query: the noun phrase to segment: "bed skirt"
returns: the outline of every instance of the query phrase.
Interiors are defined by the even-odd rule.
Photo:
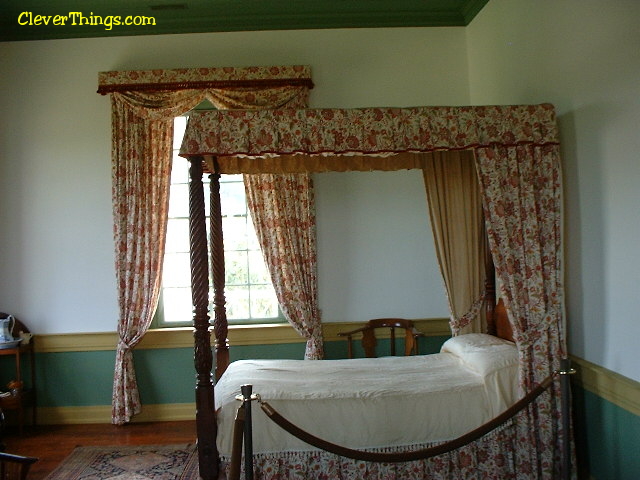
[[[400,463],[372,463],[342,457],[320,450],[293,452],[254,454],[254,480],[451,480],[488,480],[530,479],[535,478],[530,464],[518,454],[518,450],[527,449],[518,439],[516,422],[512,419],[505,424],[476,441],[449,453],[423,460]],[[422,449],[435,444],[424,444],[373,450],[379,452],[399,452]],[[228,458],[222,458],[223,469],[229,470]]]

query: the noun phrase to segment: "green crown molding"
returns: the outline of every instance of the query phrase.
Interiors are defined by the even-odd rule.
[[[178,0],[170,2],[151,0],[135,3],[119,0],[104,2],[86,1],[80,9],[74,0],[52,0],[45,3],[34,0],[4,0],[3,14],[0,18],[0,41],[10,41],[190,33],[305,29],[350,28],[467,26],[489,0],[375,0],[332,0],[291,2],[287,0],[235,0],[231,2],[217,2],[213,0]],[[138,24],[151,17],[155,24],[139,25],[118,25],[109,18],[119,17],[122,24],[127,17],[138,18]]]

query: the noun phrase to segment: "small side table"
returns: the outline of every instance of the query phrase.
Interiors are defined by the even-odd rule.
[[[34,338],[32,337],[29,343],[25,345],[19,344],[18,346],[11,348],[0,349],[0,356],[15,356],[15,361],[16,375],[15,380],[20,383],[23,387],[6,393],[0,394],[0,408],[4,411],[17,410],[19,431],[22,435],[24,423],[24,411],[28,408],[32,408],[32,424],[36,425],[36,410],[35,377],[34,352]],[[23,382],[22,365],[22,358],[25,354],[29,357],[30,377],[30,383],[27,387]]]

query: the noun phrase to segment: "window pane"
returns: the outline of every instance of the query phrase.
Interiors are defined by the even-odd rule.
[[[225,276],[227,285],[239,285],[248,283],[248,256],[246,251],[225,252]]]
[[[230,286],[226,288],[226,311],[228,319],[246,319],[250,318],[249,299],[249,290],[245,287],[240,287]]]
[[[189,199],[188,184],[178,184],[176,185],[171,185],[170,189],[169,210],[168,217],[181,217],[188,218],[189,212]]]
[[[164,322],[188,322],[192,321],[192,305],[191,288],[164,288],[163,291],[164,317]]]
[[[272,287],[264,285],[266,286],[251,286],[251,318],[272,318],[278,316],[278,302]]]
[[[189,179],[188,169],[189,163],[187,159],[178,156],[178,150],[174,151],[173,159],[171,176],[171,180],[172,184],[183,183],[188,183]]]
[[[221,199],[221,210],[223,216],[227,216],[246,215],[246,204],[244,186],[243,182],[233,182],[231,183],[221,183],[220,191]]]
[[[163,287],[190,287],[190,262],[189,253],[170,253],[165,253],[163,271]]]
[[[249,263],[250,267],[249,276],[249,283],[254,284],[270,284],[270,277],[261,251],[252,251],[248,253],[249,257]]]
[[[243,183],[243,175],[241,174],[224,174],[222,175],[221,176],[221,183],[238,182]]]
[[[189,252],[190,248],[189,241],[189,223],[188,219],[172,219],[168,219],[166,246],[166,252]]]
[[[247,223],[245,217],[226,217],[222,219],[223,231],[223,235],[225,250],[247,250]]]
[[[182,141],[186,127],[187,121],[187,117],[182,116],[174,118],[174,125],[173,148],[175,150],[179,150],[181,146]]]
[[[225,253],[225,290],[227,318],[239,322],[254,319],[279,318],[278,305],[248,211],[246,203],[243,175],[225,175],[220,176],[221,203]],[[164,321],[169,324],[173,322],[192,322],[192,312],[190,283],[189,224],[189,162],[178,156],[187,118],[180,117],[174,121],[174,147],[166,246],[163,279],[163,293]],[[209,175],[202,178],[204,186],[205,213],[208,217],[210,200]],[[206,227],[209,239],[210,222],[207,218]],[[209,298],[213,302],[213,291]]]

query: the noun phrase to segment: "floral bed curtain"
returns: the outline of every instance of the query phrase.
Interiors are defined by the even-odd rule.
[[[558,144],[541,145],[526,144],[505,146],[497,145],[476,150],[482,190],[485,201],[489,240],[503,299],[512,324],[520,358],[521,370],[521,388],[527,392],[560,367],[560,359],[567,356],[563,324],[562,240],[561,233],[562,184]],[[521,447],[517,447],[523,471],[529,472],[533,478],[554,478],[559,460],[561,442],[567,433],[560,429],[560,399],[556,392],[547,393],[532,405],[517,426]]]
[[[320,359],[324,357],[320,313],[318,300],[317,273],[316,228],[313,184],[311,174],[261,174],[257,175],[244,175],[248,201],[256,230],[271,276],[281,308],[284,314],[295,330],[307,340],[304,359]]]
[[[303,66],[219,68],[113,72],[100,72],[98,93],[112,95],[112,192],[119,313],[117,330],[119,338],[117,347],[112,404],[112,423],[124,424],[141,411],[132,351],[149,327],[159,294],[166,234],[169,178],[172,154],[173,118],[186,112],[206,99],[217,105],[236,108],[240,105],[286,105],[291,98],[306,97],[311,84],[309,68]]]
[[[296,160],[300,169],[313,156],[341,155],[344,163],[363,155],[388,157],[410,153],[428,153],[444,150],[474,150],[479,176],[491,249],[520,356],[520,386],[525,392],[556,369],[566,350],[562,319],[564,290],[562,279],[562,262],[560,213],[561,201],[560,159],[555,114],[552,105],[511,106],[337,109],[213,112],[193,118],[183,140],[181,155],[246,156],[259,164],[279,155]],[[395,466],[380,466],[381,473],[369,478],[423,478],[426,472],[432,472],[435,478],[455,478],[461,471],[486,472],[481,478],[509,478],[550,479],[559,478],[561,466],[560,441],[570,434],[561,428],[558,392],[554,388],[537,402],[494,433],[458,451],[420,463],[406,464],[398,476]],[[329,455],[293,453],[288,467],[316,461],[324,468],[335,468],[335,458]],[[264,471],[283,471],[275,459],[265,458]],[[227,132],[224,136],[207,134],[216,131]],[[344,461],[340,467],[349,469],[349,462]]]

